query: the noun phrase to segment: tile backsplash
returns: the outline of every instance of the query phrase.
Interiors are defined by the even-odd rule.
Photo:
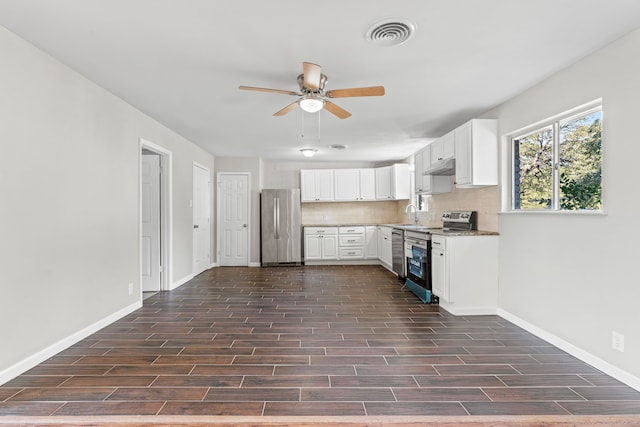
[[[424,225],[438,227],[442,225],[440,218],[443,211],[458,210],[462,210],[477,211],[478,223],[478,229],[488,231],[498,231],[499,190],[497,186],[483,188],[469,189],[459,189],[454,187],[450,193],[435,195],[429,197],[428,206],[428,211],[419,213],[419,222]]]
[[[405,222],[403,218],[399,217],[399,212],[403,212],[404,208],[408,203],[407,199],[397,201],[349,202],[303,203],[301,212],[303,225],[326,225],[349,224],[385,224]]]
[[[302,225],[376,224],[413,223],[414,217],[413,211],[408,214],[403,213],[410,200],[400,200],[396,201],[304,203],[302,205]],[[450,193],[430,196],[428,203],[428,211],[418,213],[419,224],[432,227],[442,227],[440,218],[443,211],[452,210],[465,210],[478,211],[478,229],[488,231],[498,231],[498,220],[499,192],[498,187],[492,187],[473,189],[459,189],[454,187]]]

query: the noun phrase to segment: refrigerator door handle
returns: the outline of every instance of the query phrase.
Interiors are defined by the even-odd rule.
[[[275,200],[274,209],[274,225],[275,239],[279,239],[279,228],[280,214],[279,197],[276,196]]]

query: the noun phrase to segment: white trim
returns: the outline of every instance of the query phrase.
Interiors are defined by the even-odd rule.
[[[498,315],[557,347],[566,352],[598,369],[637,390],[640,391],[640,378],[639,378],[580,348],[551,333],[532,324],[502,309],[498,309],[497,313]]]
[[[173,217],[172,213],[173,209],[173,153],[166,149],[143,138],[139,138],[139,207],[139,235],[141,232],[141,226],[142,210],[140,197],[142,193],[141,186],[141,152],[144,147],[159,154],[161,159],[162,176],[161,189],[161,246],[162,270],[161,291],[171,290],[171,280],[173,272]],[[141,267],[142,250],[139,244],[139,271]],[[140,271],[139,284],[140,282],[140,297],[142,301],[142,280]]]
[[[179,287],[183,285],[193,279],[195,276],[194,274],[190,274],[172,283],[170,289],[168,290],[174,290]]]
[[[248,265],[248,267],[261,267],[261,263],[251,262],[249,262]]]
[[[77,343],[103,328],[142,307],[142,301],[136,301],[136,302],[96,322],[36,353],[30,356],[0,372],[0,385],[1,385],[18,376],[64,350]]]

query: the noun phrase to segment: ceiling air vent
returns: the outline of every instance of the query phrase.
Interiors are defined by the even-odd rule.
[[[382,46],[394,46],[399,45],[407,41],[413,34],[415,30],[415,25],[407,20],[397,19],[386,19],[384,20],[378,21],[370,26],[366,34],[366,38],[370,41]]]

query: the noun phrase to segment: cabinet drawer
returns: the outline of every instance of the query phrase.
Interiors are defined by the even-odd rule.
[[[340,259],[359,259],[363,258],[363,248],[361,247],[355,247],[353,248],[340,248]]]
[[[304,234],[307,235],[324,235],[333,234],[333,235],[337,234],[337,227],[304,227]]]
[[[392,229],[391,227],[381,226],[379,228],[381,236],[383,236],[391,238],[392,233]]]
[[[442,250],[446,249],[446,237],[437,235],[432,235],[431,246],[432,244],[432,249],[438,249]]]
[[[340,235],[339,238],[339,245],[342,246],[363,246],[364,242],[364,236],[361,234],[349,234],[347,235]]]
[[[362,234],[366,231],[364,226],[353,226],[351,227],[340,227],[339,230],[339,234]]]

